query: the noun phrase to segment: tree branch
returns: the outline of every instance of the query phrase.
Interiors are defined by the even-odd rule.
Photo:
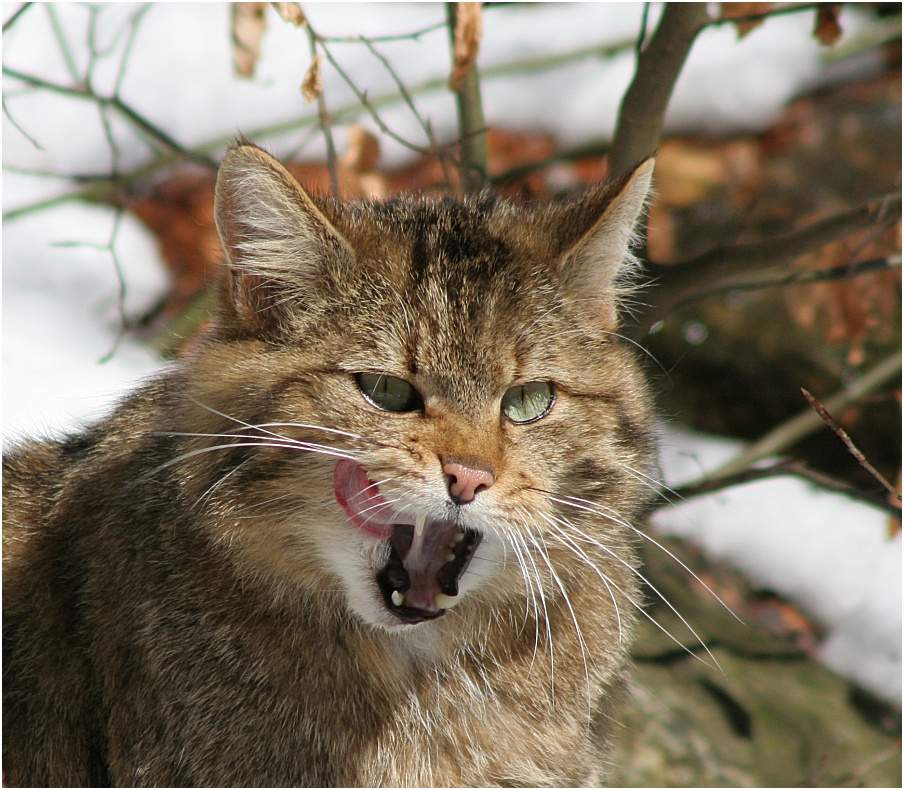
[[[801,392],[810,405],[825,423],[838,437],[844,444],[850,453],[864,469],[886,489],[892,496],[900,500],[900,496],[888,480],[867,460],[865,456],[854,443],[847,432],[838,425],[827,408],[805,388],[801,387]]]
[[[332,122],[327,109],[322,89],[316,98],[318,109],[317,118],[326,144],[327,152],[327,167],[330,179],[332,195],[338,199],[340,195],[340,190],[337,165],[337,157],[332,132]],[[308,22],[306,29],[309,42],[309,50],[313,65],[314,60],[318,57],[317,52],[318,37],[316,33]]]
[[[777,426],[734,458],[706,475],[696,483],[730,476],[746,470],[762,458],[782,452],[819,428],[822,424],[820,417],[808,408]],[[902,353],[898,350],[878,363],[871,369],[825,400],[825,407],[831,411],[838,412],[901,374],[902,362]]]
[[[461,173],[462,184],[467,192],[479,191],[487,182],[487,144],[480,90],[480,78],[475,63],[470,65],[459,82],[455,95],[459,126]],[[451,49],[455,50],[455,35],[459,9],[459,3],[446,3]]]
[[[837,493],[886,511],[899,519],[901,518],[901,506],[892,504],[886,498],[863,491],[843,481],[816,470],[797,460],[789,460],[776,463],[766,467],[750,468],[728,475],[716,478],[708,477],[696,482],[684,485],[674,489],[669,493],[680,500],[690,499],[717,491],[760,480],[782,476],[794,476],[808,481],[823,489]]]
[[[2,25],[2,33],[6,33],[19,19],[33,4],[32,2],[24,2]]]
[[[635,75],[621,103],[611,150],[609,154],[609,175],[615,177],[627,172],[638,161],[653,154],[659,144],[665,113],[674,86],[697,34],[710,19],[706,3],[671,3],[666,5],[658,26],[645,49],[638,55]]]
[[[800,255],[818,248],[869,224],[900,215],[901,197],[896,193],[890,193],[856,208],[810,224],[801,229],[753,243],[716,248],[683,263],[664,265],[651,263],[645,268],[648,274],[658,285],[647,294],[649,307],[643,316],[639,331],[644,335],[653,324],[664,318],[679,306],[720,291],[746,287],[742,278],[748,278],[752,273],[761,274],[781,273],[787,275],[787,267]]]

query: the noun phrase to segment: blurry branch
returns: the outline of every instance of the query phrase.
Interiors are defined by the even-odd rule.
[[[3,113],[17,131],[21,134],[38,150],[44,150],[40,143],[19,124],[9,111],[7,106],[5,97],[1,97],[0,104]]]
[[[447,3],[446,7],[454,69],[450,85],[455,95],[459,129],[461,166],[460,173],[463,186],[466,192],[477,192],[485,186],[487,178],[487,142],[480,90],[480,77],[476,65],[476,52],[480,42],[479,19],[480,5],[475,3]],[[466,15],[477,17],[471,21],[475,29],[466,29]],[[461,49],[470,47],[469,59],[463,58]]]
[[[172,138],[168,133],[161,129],[122,100],[118,95],[102,96],[95,93],[87,87],[72,87],[56,83],[28,74],[4,65],[2,69],[3,74],[33,87],[75,98],[92,101],[101,106],[109,106],[141,131],[158,141],[171,151],[189,160],[214,170],[218,167],[216,161],[207,155],[184,147]]]
[[[423,129],[429,142],[431,151],[437,158],[442,169],[445,183],[447,188],[451,188],[451,181],[446,160],[447,156],[438,144],[429,120],[424,119],[416,107],[413,100],[404,83],[387,58],[380,53],[374,46],[372,40],[360,38],[366,45],[368,49],[382,64],[395,83],[404,101]]]
[[[408,33],[379,36],[370,37],[358,36],[318,36],[322,42],[339,44],[350,43],[364,43],[373,44],[409,40],[418,41],[423,36],[434,31],[445,28],[448,23],[445,21],[441,21]]]
[[[825,406],[806,389],[802,387],[801,392],[810,405],[828,427],[836,434],[860,465],[864,469],[884,487],[891,495],[900,501],[900,496],[894,487],[866,458],[843,428],[839,426]]]
[[[15,24],[21,17],[33,4],[32,2],[24,2],[2,25],[2,33],[5,33],[15,25]]]
[[[711,20],[705,24],[706,27],[757,22],[773,17],[799,13],[818,9],[823,3],[812,2],[814,3],[792,3],[776,6],[763,11],[730,17],[721,16]]]
[[[667,265],[649,264],[646,271],[658,285],[647,294],[649,306],[642,319],[640,333],[645,334],[654,323],[664,318],[679,306],[715,293],[749,286],[751,274],[787,273],[788,266],[798,257],[872,223],[897,219],[901,210],[900,194],[890,193],[859,207],[810,224],[800,230],[752,243],[716,248],[683,263]],[[813,280],[820,279],[821,272],[806,273]]]
[[[332,120],[328,113],[322,88],[317,94],[316,98],[318,109],[318,121],[327,147],[327,166],[329,174],[332,194],[337,199],[341,197],[339,183],[337,165],[337,157],[332,134]],[[316,68],[317,50],[318,40],[317,35],[311,26],[307,23],[306,30],[309,42],[309,49],[311,60],[311,68]]]
[[[650,7],[651,3],[649,2],[644,2],[639,31],[635,47],[635,58],[639,60],[645,44],[647,32]]]
[[[842,264],[825,269],[811,270],[797,270],[780,278],[732,284],[701,291],[675,305],[674,309],[678,310],[692,303],[723,294],[830,281],[841,279],[849,279],[876,272],[902,268],[901,254],[894,255],[862,261]]]
[[[117,308],[119,316],[119,326],[112,347],[97,361],[101,364],[108,362],[118,348],[131,323],[126,313],[125,302],[127,294],[127,287],[121,262],[116,249],[116,245],[124,214],[124,209],[118,205],[114,210],[113,221],[110,235],[106,243],[99,243],[83,241],[63,241],[51,243],[51,247],[62,248],[86,248],[110,254],[117,280]]]
[[[150,176],[187,158],[192,162],[204,157],[206,166],[216,166],[210,154],[218,152],[233,141],[234,133],[213,137],[184,154],[170,147],[157,158],[121,175],[118,184],[110,181],[108,174],[83,174],[81,180],[95,182],[90,185],[8,210],[3,215],[4,222],[73,201],[108,201],[114,199],[120,188]],[[495,79],[538,72],[566,66],[589,59],[607,59],[629,49],[635,44],[633,38],[606,45],[587,46],[550,55],[512,60],[480,70],[481,79]],[[320,122],[317,114],[307,114],[302,116],[245,130],[246,137],[260,140],[315,126]],[[409,88],[407,93],[412,97],[448,89],[448,75],[443,75],[426,80]],[[334,122],[342,122],[358,117],[364,109],[358,100],[333,110],[331,117]],[[396,91],[368,98],[369,104],[376,109],[390,106],[404,100],[401,92]],[[42,84],[35,86],[83,99],[94,99],[82,91],[42,80]],[[27,75],[21,75],[33,80],[38,79]]]
[[[701,481],[673,488],[670,494],[680,500],[685,500],[744,484],[770,478],[785,476],[792,476],[807,480],[823,489],[834,492],[883,510],[900,519],[902,506],[893,504],[884,497],[861,490],[850,484],[807,466],[803,462],[795,460],[786,460],[765,467],[749,468],[736,473],[715,478],[706,478]]]
[[[535,172],[557,163],[574,161],[587,158],[597,158],[606,154],[609,150],[608,142],[595,141],[569,148],[560,149],[551,155],[540,160],[519,165],[508,170],[490,177],[490,182],[495,186],[503,185],[520,179]]]
[[[693,485],[728,477],[744,471],[763,458],[782,452],[819,428],[823,421],[813,410],[808,408],[777,426],[734,458],[706,475]],[[900,375],[902,366],[902,355],[900,349],[882,360],[873,367],[824,401],[826,410],[837,413]]]
[[[710,19],[706,3],[672,3],[666,5],[658,26],[645,49],[639,53],[634,77],[621,103],[609,158],[609,175],[615,177],[627,172],[633,164],[654,153],[658,147],[665,114],[673,88],[697,34]]]
[[[52,31],[56,40],[61,54],[65,63],[71,79],[75,83],[79,83],[81,79],[76,63],[64,31],[60,23],[58,14],[55,5],[49,3],[44,6],[50,22]]]

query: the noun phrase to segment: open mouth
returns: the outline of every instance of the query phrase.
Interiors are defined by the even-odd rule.
[[[336,498],[353,524],[369,536],[389,542],[389,559],[376,575],[376,582],[387,610],[404,623],[413,624],[439,617],[459,602],[459,582],[466,570],[482,538],[481,533],[461,527],[456,521],[433,521],[422,515],[416,516],[395,511],[383,498],[362,467],[354,462],[343,460],[336,465],[334,476]]]

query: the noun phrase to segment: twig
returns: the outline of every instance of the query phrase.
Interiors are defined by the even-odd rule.
[[[20,132],[36,149],[44,151],[44,149],[38,141],[31,135],[17,122],[8,109],[5,98],[0,99],[0,106],[2,106],[2,112],[7,118],[16,130]]]
[[[128,318],[126,314],[125,301],[127,294],[127,288],[123,269],[116,248],[116,244],[123,215],[123,210],[121,206],[117,206],[112,230],[107,245],[110,254],[117,280],[117,305],[120,321],[119,327],[112,346],[107,353],[98,360],[99,364],[104,364],[112,358],[119,346],[128,328]]]
[[[371,40],[361,37],[368,49],[382,64],[397,86],[404,101],[424,130],[429,142],[431,150],[439,161],[447,188],[451,188],[451,180],[447,162],[447,154],[441,149],[436,140],[429,120],[424,119],[416,107],[413,100],[404,83],[387,58],[374,47]]]
[[[329,174],[332,194],[335,198],[340,198],[340,190],[337,166],[337,157],[332,132],[331,120],[326,105],[322,89],[317,96],[318,120],[327,147],[327,167]],[[312,61],[317,57],[317,35],[308,22],[306,29],[309,42],[309,50]]]
[[[831,430],[836,434],[859,464],[873,477],[894,497],[900,500],[900,496],[892,485],[866,458],[843,428],[837,424],[827,408],[805,388],[801,387],[801,392],[810,405]]]
[[[79,83],[81,79],[71,48],[63,30],[54,4],[49,3],[44,6],[51,24],[51,28],[56,39],[62,56],[73,83]]]
[[[691,304],[717,295],[807,284],[854,278],[867,274],[901,268],[901,254],[894,255],[857,262],[846,263],[825,269],[813,270],[798,270],[778,279],[731,284],[702,291],[692,295],[675,305],[673,309],[677,311]]]
[[[665,114],[673,88],[697,34],[710,17],[705,3],[672,3],[666,5],[659,23],[645,50],[639,54],[635,75],[621,103],[609,158],[609,172],[611,176],[618,176],[626,172],[638,161],[652,154],[658,146]]]
[[[168,151],[159,157],[123,174],[119,183],[99,183],[19,206],[4,213],[3,221],[11,220],[73,201],[100,201],[110,199],[119,187],[152,175],[176,163],[181,158]],[[633,38],[603,46],[595,45],[539,57],[521,58],[480,70],[481,80],[498,79],[518,74],[528,74],[566,66],[589,59],[612,57],[631,48],[635,42]],[[250,139],[264,139],[319,125],[319,115],[315,113],[244,130]],[[449,77],[444,75],[431,78],[409,88],[408,92],[412,97],[447,90]],[[192,154],[201,155],[216,152],[233,142],[234,134],[230,133],[211,138],[195,147]],[[359,116],[363,109],[356,100],[334,110],[331,115],[333,121],[339,122]],[[368,97],[371,106],[378,109],[404,100],[398,90],[373,97]],[[85,99],[93,98],[77,90],[42,81],[46,84],[31,87],[47,87],[63,94]]]
[[[819,428],[822,424],[820,417],[808,408],[777,426],[734,458],[704,476],[700,482],[731,476],[747,469],[762,458],[782,452]],[[901,373],[902,355],[900,349],[882,360],[872,368],[827,399],[825,403],[827,409],[837,412],[877,389]]]
[[[100,96],[88,89],[61,85],[7,66],[2,67],[3,74],[32,86],[67,96],[95,102],[102,105],[108,105],[138,128],[156,139],[169,149],[184,158],[214,170],[218,167],[217,162],[207,155],[184,147],[176,141],[168,134],[139,113],[117,96]]]
[[[378,43],[395,42],[405,40],[410,40],[417,41],[423,36],[427,34],[446,27],[447,22],[441,21],[408,33],[368,37],[360,36],[335,36],[319,35],[318,37],[321,42],[340,44],[349,43],[366,43],[373,44]]]
[[[666,316],[680,305],[718,290],[737,285],[753,273],[768,274],[775,272],[785,273],[789,264],[802,254],[814,250],[862,227],[883,219],[887,221],[901,212],[901,195],[896,193],[889,193],[849,211],[840,213],[810,224],[796,231],[757,242],[713,249],[685,262],[667,266],[650,263],[646,268],[647,273],[659,286],[648,294],[650,309],[645,312],[638,332],[643,335],[652,325]]]
[[[361,105],[368,113],[383,133],[410,150],[423,155],[430,155],[431,150],[411,142],[399,135],[389,128],[369,101],[366,92],[359,89],[351,78],[338,63],[327,46],[320,40],[320,46],[329,62],[352,91],[358,99]],[[314,37],[319,39],[315,33]],[[308,26],[309,34],[311,29]]]
[[[480,130],[485,129],[480,90],[480,77],[475,63],[467,69],[454,92],[455,96],[459,125],[460,153],[461,164],[460,169],[462,184],[467,192],[479,191],[485,185],[487,178],[487,143],[486,134]],[[450,38],[450,47],[454,52],[456,23],[459,3],[447,3],[446,7]]]
[[[901,519],[901,506],[893,504],[883,497],[861,490],[842,480],[837,479],[810,467],[798,460],[785,460],[766,467],[749,468],[733,474],[714,478],[709,476],[697,482],[673,488],[669,495],[679,500],[686,500],[724,489],[764,479],[780,476],[793,476],[808,480],[821,488],[832,491],[887,511],[898,518]]]
[[[581,145],[565,149],[560,149],[551,155],[542,159],[513,167],[508,170],[490,177],[490,182],[496,186],[510,183],[557,163],[604,156],[609,150],[608,142],[592,141]]]
[[[24,2],[2,25],[2,33],[6,33],[34,3],[30,2]]]

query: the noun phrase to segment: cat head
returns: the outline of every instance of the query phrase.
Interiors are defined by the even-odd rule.
[[[646,388],[631,349],[618,336],[619,305],[634,272],[631,244],[654,169],[650,159],[616,182],[598,186],[570,203],[523,207],[486,194],[461,200],[406,197],[379,203],[346,203],[310,196],[273,157],[245,142],[229,150],[217,182],[215,215],[226,258],[217,326],[196,357],[191,398],[194,428],[219,437],[195,441],[236,445],[208,456],[223,459],[195,480],[217,528],[258,573],[332,597],[334,607],[371,625],[400,632],[451,626],[479,612],[538,599],[544,588],[593,571],[578,559],[600,543],[620,550],[626,544],[625,525],[636,512],[651,456]]]

